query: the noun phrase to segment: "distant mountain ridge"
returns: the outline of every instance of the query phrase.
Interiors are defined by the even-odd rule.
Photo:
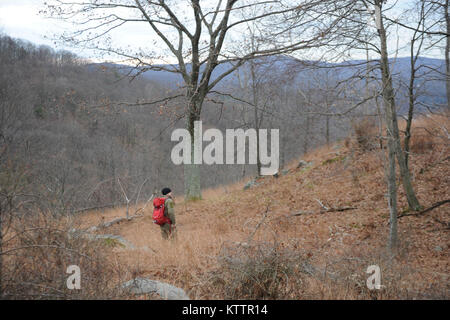
[[[445,83],[443,78],[445,73],[445,61],[442,59],[423,57],[419,57],[416,62],[416,66],[422,66],[417,73],[416,87],[420,88],[421,92],[418,101],[426,105],[444,105],[446,101]],[[411,66],[409,57],[390,58],[391,70],[396,88],[400,88],[397,96],[401,114],[407,110],[405,86],[409,81]],[[257,63],[263,63],[270,64],[269,72],[275,72],[282,73],[294,66],[311,65],[315,63],[314,61],[300,61],[288,56],[275,56],[256,59]],[[184,85],[183,80],[180,74],[163,71],[159,71],[150,70],[142,73],[141,77],[158,83],[168,88],[175,89]],[[351,60],[340,63],[318,63],[319,66],[328,67],[335,66],[339,67],[338,72],[339,78],[349,77],[353,74],[360,72],[366,68],[363,60]],[[89,65],[91,68],[99,65],[117,69],[121,73],[136,73],[131,66],[108,63],[98,63]],[[216,66],[212,76],[211,81],[215,80],[219,75],[228,70],[232,66],[229,62]],[[238,85],[236,75],[238,71],[235,71],[223,79],[219,87],[225,83],[228,87]],[[300,83],[305,80],[306,75],[299,72],[294,81]],[[361,89],[366,84],[363,78],[360,81]],[[249,67],[245,64],[238,69],[240,71]],[[425,108],[419,105],[418,110]],[[187,65],[188,71],[191,65]]]

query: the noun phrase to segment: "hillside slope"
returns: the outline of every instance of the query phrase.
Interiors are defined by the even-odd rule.
[[[389,211],[387,207],[386,190],[380,148],[364,152],[352,138],[335,145],[321,148],[302,158],[309,163],[299,168],[295,162],[279,177],[264,177],[258,180],[256,185],[244,191],[243,183],[204,192],[204,200],[186,203],[176,196],[177,241],[163,241],[157,226],[152,223],[150,208],[145,216],[107,228],[104,233],[120,235],[135,245],[136,249],[114,248],[112,259],[117,259],[135,275],[165,281],[182,288],[194,299],[234,298],[334,299],[389,298],[449,298],[449,205],[445,204],[420,216],[404,216],[399,219],[399,236],[401,244],[396,256],[392,259],[387,253]],[[448,136],[444,129],[448,126],[447,118],[435,117],[416,121],[410,161],[415,190],[422,205],[428,207],[441,200],[450,199],[450,169]],[[84,225],[92,225],[124,215],[124,208],[101,212],[92,212],[81,216]],[[381,268],[383,289],[370,291],[366,288],[367,266],[376,264]],[[407,204],[402,187],[399,181],[399,214],[406,210]]]

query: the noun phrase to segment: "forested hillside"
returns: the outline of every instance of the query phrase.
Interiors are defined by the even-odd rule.
[[[450,25],[449,0],[386,1],[382,0],[220,0],[214,1],[144,0],[1,0],[0,13],[0,299],[446,299],[448,301],[450,171]],[[21,38],[51,45],[36,45]]]
[[[170,140],[173,129],[184,127],[183,110],[183,97],[167,103],[164,98],[179,93],[176,89],[164,87],[164,81],[149,80],[144,76],[129,79],[123,67],[90,63],[66,51],[56,52],[50,48],[2,36],[0,40],[0,59],[2,119],[1,126],[3,150],[2,158],[28,177],[28,188],[38,194],[45,207],[51,199],[52,209],[75,211],[86,208],[123,204],[125,200],[120,184],[126,189],[127,196],[135,201],[140,189],[140,201],[165,185],[170,185],[179,193],[183,192],[183,168],[170,162],[170,152],[175,143]],[[202,118],[204,130],[213,126],[225,132],[225,128],[250,128],[257,120],[261,128],[280,128],[280,165],[316,146],[341,138],[350,130],[349,120],[315,114],[303,115],[315,106],[320,106],[325,111],[332,102],[336,111],[345,107],[345,99],[316,85],[321,81],[321,75],[317,75],[304,85],[305,90],[300,92],[288,82],[303,69],[299,66],[295,74],[278,74],[271,61],[258,63],[257,92],[252,92],[247,68],[235,74],[230,82],[225,83],[216,97],[207,102]],[[256,174],[256,165],[235,165],[219,166],[211,165],[202,170],[203,184],[208,187],[231,183]],[[244,101],[250,101],[255,93],[262,105],[255,119],[254,108]],[[330,87],[338,80],[330,78],[326,84]],[[157,104],[140,104],[146,101],[162,101]],[[273,70],[268,77],[267,70]]]

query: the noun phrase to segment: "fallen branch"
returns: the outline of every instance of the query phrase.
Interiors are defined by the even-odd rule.
[[[440,201],[434,204],[428,208],[423,210],[419,212],[413,213],[407,213],[399,215],[398,218],[404,217],[407,216],[419,216],[424,214],[442,205],[450,202],[450,198],[446,200]]]
[[[348,207],[350,206],[344,207],[331,207],[329,208],[324,205],[319,199],[315,199],[319,204],[322,208],[321,213],[328,212],[340,212],[348,210],[353,210],[358,208],[355,207]]]
[[[315,199],[324,210],[327,211],[330,209],[324,205],[319,199]]]
[[[348,206],[344,207],[328,207],[323,204],[319,199],[314,199],[318,202],[322,209],[319,212],[315,211],[299,211],[290,215],[290,217],[300,216],[304,215],[308,215],[318,213],[323,214],[321,213],[330,212],[340,212],[350,210],[354,210],[358,208],[356,207],[352,207]]]
[[[135,214],[137,215],[130,216],[127,218],[125,217],[117,218],[108,222],[102,223],[96,226],[91,227],[86,230],[86,231],[90,232],[109,227],[115,224],[117,224],[124,221],[129,221],[136,218],[142,217],[145,215],[141,214]]]
[[[293,217],[291,216],[296,216],[307,215],[317,213],[314,211],[299,211],[299,212],[291,214],[290,216]]]
[[[120,178],[118,178],[118,182],[120,186],[123,193],[124,197],[126,201],[126,216],[128,220],[129,217],[129,204],[131,200],[131,199],[128,198],[126,193],[120,181]]]
[[[269,208],[269,205],[267,205],[266,210],[264,213],[262,218],[258,223],[250,236],[248,237],[247,242],[248,243],[250,243],[255,234],[260,227],[263,223],[267,216]]]
[[[441,160],[436,161],[436,162],[429,165],[421,169],[419,173],[421,173],[422,174],[438,165],[446,161],[450,160],[450,156],[447,157]]]
[[[330,208],[327,210],[323,212],[340,212],[350,210],[354,210],[358,208],[356,207],[339,207],[335,208]]]
[[[437,218],[433,217],[433,220],[445,226],[446,229],[450,229],[450,222],[448,222],[442,221]]]
[[[122,204],[118,203],[112,203],[114,204],[110,204],[104,205],[91,207],[79,209],[73,211],[73,213],[78,213],[93,210],[95,210],[107,208],[113,208]]]

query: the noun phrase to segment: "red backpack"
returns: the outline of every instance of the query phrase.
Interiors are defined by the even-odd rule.
[[[166,198],[155,198],[153,201],[154,210],[153,213],[153,222],[158,225],[163,225],[167,223],[171,224],[171,220],[167,217],[164,215],[165,207],[165,202]]]

